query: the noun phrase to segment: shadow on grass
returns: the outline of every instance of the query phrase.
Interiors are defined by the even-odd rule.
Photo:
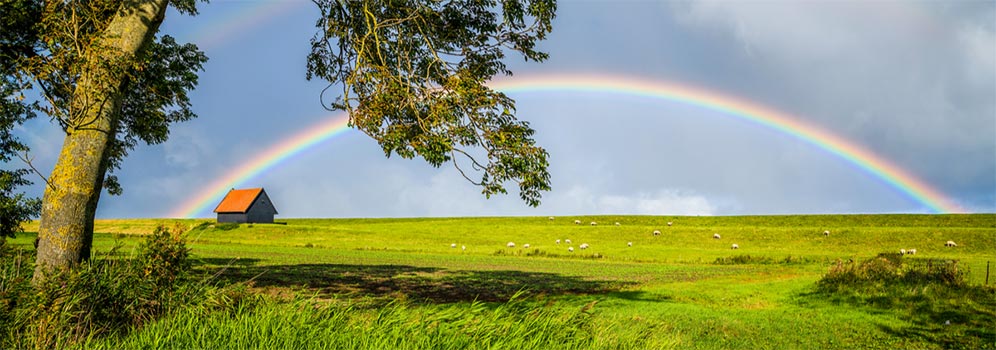
[[[476,300],[494,302],[508,301],[517,291],[526,290],[535,295],[576,295],[603,294],[617,291],[632,283],[613,281],[592,281],[577,277],[538,272],[506,271],[471,271],[397,265],[363,265],[313,264],[258,266],[234,265],[209,272],[216,275],[224,283],[237,283],[251,281],[253,286],[261,288],[287,288],[325,295],[344,295],[352,297],[374,297],[403,298],[416,303],[447,303]]]
[[[194,266],[202,266],[206,267],[211,266],[251,266],[255,265],[261,261],[260,259],[252,258],[199,258],[195,257],[190,259]]]
[[[879,324],[878,328],[884,333],[912,341],[932,344],[939,348],[954,349],[996,349],[996,288],[967,284],[967,271],[959,268],[958,261],[942,259],[911,259],[895,253],[882,253],[874,258],[861,262],[838,262],[817,284],[817,289],[810,295],[835,304],[847,304],[862,311],[874,314],[890,314],[908,322],[902,325],[888,324]]]
[[[947,289],[938,288],[927,299],[921,296],[896,298],[891,304],[894,309],[907,310],[906,315],[912,325],[903,327],[896,327],[888,325],[878,325],[883,332],[909,339],[915,339],[936,344],[945,349],[996,349],[996,289],[977,286],[966,286]],[[885,305],[880,304],[872,307],[881,307]]]

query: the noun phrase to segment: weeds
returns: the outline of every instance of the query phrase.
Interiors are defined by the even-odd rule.
[[[3,311],[0,317],[0,348],[66,348],[95,337],[117,333],[145,324],[189,303],[204,291],[189,277],[190,264],[187,260],[188,250],[179,232],[160,227],[139,246],[134,257],[128,259],[116,258],[118,247],[106,253],[95,254],[94,258],[70,270],[54,272],[45,282],[31,287],[31,277],[33,255],[27,252],[6,250],[0,253],[0,307]]]
[[[817,284],[817,291],[832,302],[850,304],[860,307],[898,313],[912,322],[913,326],[888,328],[884,331],[905,338],[912,338],[937,344],[940,348],[984,348],[996,345],[996,289],[986,286],[968,285],[967,280],[967,271],[960,267],[957,260],[935,259],[905,259],[900,254],[883,253],[864,262],[848,262],[838,261]]]
[[[803,264],[810,264],[818,262],[820,260],[814,258],[797,256],[786,256],[784,259],[778,260],[768,257],[745,255],[736,255],[738,256],[724,257],[718,257],[712,264],[719,265],[732,265],[755,264],[780,264],[784,265]]]

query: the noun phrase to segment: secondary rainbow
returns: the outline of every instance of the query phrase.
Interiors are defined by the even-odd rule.
[[[741,99],[686,85],[616,76],[578,75],[535,75],[496,81],[491,84],[493,88],[508,93],[565,92],[583,92],[637,96],[683,103],[719,112],[724,115],[747,121],[790,136],[830,153],[852,164],[935,213],[959,213],[965,211],[940,192],[899,167],[856,144],[817,127],[806,123],[797,117]],[[171,216],[176,217],[195,217],[217,203],[228,190],[245,182],[277,164],[302,151],[348,130],[347,119],[343,114],[281,142],[267,151],[255,161],[233,171],[201,190],[199,195],[178,207]]]

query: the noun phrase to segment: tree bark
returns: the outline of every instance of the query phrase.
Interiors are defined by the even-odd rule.
[[[107,167],[110,145],[115,140],[123,86],[127,80],[127,73],[133,61],[153,39],[164,17],[169,0],[125,0],[117,13],[95,43],[89,43],[87,66],[82,73],[73,94],[70,120],[62,149],[45,191],[38,235],[39,241],[34,280],[35,285],[43,281],[49,272],[71,268],[89,258],[93,234],[93,221]]]

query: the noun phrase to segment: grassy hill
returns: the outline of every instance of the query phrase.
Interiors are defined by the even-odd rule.
[[[989,284],[996,285],[996,214],[970,215],[831,215],[720,217],[600,216],[489,218],[379,219],[287,219],[286,224],[216,225],[210,220],[99,220],[96,225],[95,249],[106,250],[119,243],[125,253],[159,224],[183,226],[198,269],[219,285],[248,284],[250,293],[267,296],[270,303],[252,313],[256,323],[236,324],[232,315],[178,314],[131,334],[92,342],[92,346],[130,347],[170,338],[169,346],[210,347],[198,327],[184,328],[184,324],[212,325],[219,332],[242,332],[261,345],[346,348],[399,347],[397,341],[414,340],[412,348],[799,348],[996,348],[996,298],[991,287],[980,294],[937,294],[927,285],[898,288],[858,289],[829,294],[816,286],[831,267],[851,261],[859,262],[902,249],[917,249],[917,254],[900,258],[909,264],[954,261],[970,286],[984,285],[987,263],[994,264]],[[460,332],[444,332],[445,325],[464,323],[497,327],[490,334],[510,334],[509,339],[465,339]],[[316,334],[281,335],[288,318],[315,325],[296,327]],[[571,329],[584,334],[563,339],[542,325]],[[270,338],[254,334],[246,328],[274,327]],[[392,326],[376,326],[386,312],[399,320]],[[27,246],[34,237],[29,232],[12,241]],[[552,313],[546,318],[530,319],[536,310]],[[474,308],[483,308],[492,319],[484,321]],[[340,320],[324,313],[349,310]],[[332,332],[346,325],[352,332]],[[441,322],[440,315],[457,315]],[[959,246],[944,247],[949,239]],[[583,314],[584,323],[572,323]],[[301,309],[302,301],[314,307]],[[578,344],[568,339],[588,339]]]

